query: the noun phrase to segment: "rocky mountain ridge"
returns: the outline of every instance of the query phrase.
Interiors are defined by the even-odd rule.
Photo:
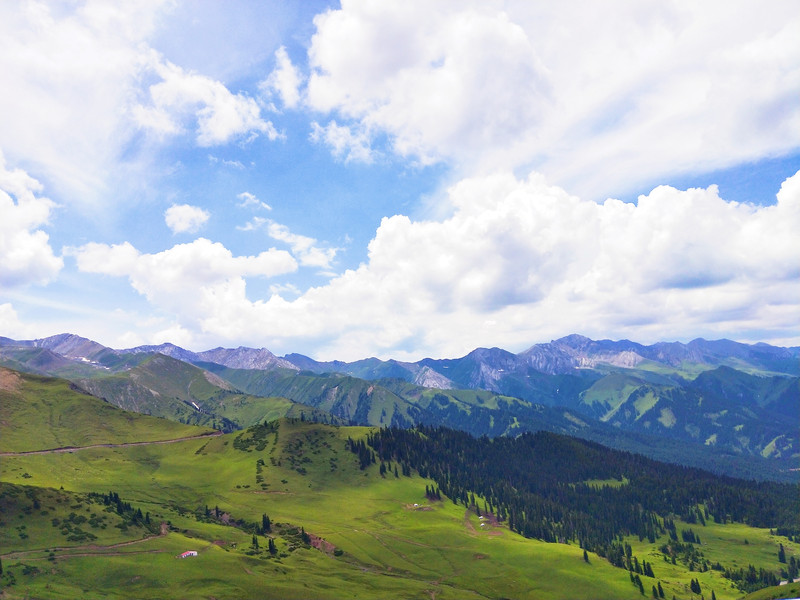
[[[587,437],[619,448],[647,452],[650,445],[673,444],[672,456],[682,456],[684,445],[710,449],[735,461],[741,458],[769,458],[786,471],[800,458],[800,440],[796,425],[800,417],[800,348],[783,348],[760,344],[749,345],[727,340],[659,343],[648,346],[629,341],[593,340],[577,334],[533,346],[517,354],[498,348],[479,348],[458,359],[424,359],[415,363],[372,358],[351,362],[319,362],[296,353],[278,357],[265,348],[214,349],[195,353],[170,344],[115,350],[79,336],[66,334],[22,342],[0,337],[0,365],[32,373],[63,377],[116,405],[179,420],[234,428],[263,420],[266,414],[259,398],[279,397],[298,404],[297,412],[319,411],[349,424],[410,426],[419,423],[455,427],[479,436],[513,435],[542,428]],[[630,436],[646,436],[636,443]]]
[[[279,357],[265,348],[226,348],[220,347],[200,352],[190,351],[170,343],[140,346],[126,349],[113,349],[74,334],[61,334],[44,338],[20,341],[0,336],[0,348],[24,347],[45,349],[63,357],[88,363],[101,363],[103,357],[147,353],[158,353],[192,363],[211,362],[232,368],[265,370],[275,368],[312,371],[317,373],[338,372],[368,379],[398,377],[428,387],[447,389],[462,383],[468,383],[470,387],[485,387],[510,373],[526,374],[529,370],[552,375],[575,374],[578,370],[614,367],[634,368],[648,361],[677,369],[687,363],[712,367],[746,365],[752,369],[800,376],[800,347],[778,347],[763,343],[747,344],[724,339],[710,341],[700,338],[687,342],[659,342],[648,346],[627,340],[593,340],[575,333],[546,343],[538,343],[517,354],[498,348],[478,348],[460,358],[452,359],[427,358],[414,362],[369,358],[351,362],[337,361],[318,361],[297,353]],[[463,372],[456,378],[452,378],[450,369]]]

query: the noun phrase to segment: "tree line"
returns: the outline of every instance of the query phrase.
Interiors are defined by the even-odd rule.
[[[661,463],[639,455],[610,449],[595,443],[548,432],[525,433],[517,438],[475,438],[466,433],[440,427],[419,426],[413,429],[384,428],[368,435],[365,439],[347,444],[358,457],[362,469],[376,462],[399,464],[404,476],[415,469],[421,476],[435,480],[438,491],[453,502],[491,513],[520,535],[552,542],[571,542],[609,559],[612,563],[637,573],[640,569],[630,567],[630,558],[621,542],[624,536],[634,535],[652,542],[666,533],[675,542],[678,536],[672,517],[703,525],[708,518],[720,523],[743,523],[756,527],[772,527],[797,536],[797,516],[800,512],[800,496],[797,485],[739,480],[683,466]],[[691,529],[679,531],[684,545],[700,544],[699,536]],[[742,573],[743,580],[753,580],[753,573]]]

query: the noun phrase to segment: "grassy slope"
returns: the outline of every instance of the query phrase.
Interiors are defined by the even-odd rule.
[[[527,540],[498,525],[483,525],[479,517],[450,502],[429,502],[422,493],[430,481],[414,477],[380,477],[377,464],[361,472],[355,456],[345,448],[345,439],[366,436],[367,428],[336,428],[294,420],[281,422],[279,426],[166,445],[90,449],[67,453],[4,457],[0,465],[0,482],[37,487],[40,508],[34,509],[27,494],[1,503],[3,576],[6,597],[69,598],[142,597],[385,598],[469,598],[476,597],[555,598],[571,597],[636,598],[640,595],[625,573],[592,554],[587,565],[578,547]],[[128,415],[94,399],[71,391],[64,382],[25,376],[13,385],[6,377],[2,408],[24,403],[29,411],[3,413],[3,442],[16,451],[41,435],[64,436],[58,424],[70,417],[69,434],[89,442],[178,437],[158,433],[198,430],[137,415]],[[74,512],[88,515],[97,510],[71,495],[112,490],[158,521],[170,521],[175,530],[167,536],[142,541],[141,529],[115,530],[112,514],[105,530],[93,529],[100,547],[126,540],[137,543],[123,547],[84,549],[85,541],[68,542],[52,521]],[[777,540],[767,532],[742,526],[709,524],[707,528],[693,527],[703,539],[702,549],[710,561],[777,568]],[[667,594],[688,599],[687,584],[695,576],[721,600],[741,596],[717,572],[697,573],[664,563],[655,545],[631,540],[636,555],[652,562]],[[265,512],[274,522],[279,558],[248,554],[252,533],[203,516],[205,507],[217,507],[234,518],[256,523]],[[298,544],[290,531],[299,525],[344,552],[338,556]],[[175,555],[190,548],[201,552],[197,559],[178,560]],[[787,553],[798,556],[800,549],[783,538]],[[644,578],[646,593],[657,581]],[[21,556],[10,552],[39,551]],[[58,496],[71,498],[59,504]]]
[[[79,381],[80,386],[124,409],[191,424],[217,427],[229,430],[283,417],[299,417],[302,411],[308,418],[329,422],[331,418],[325,412],[278,397],[263,397],[243,394],[215,375],[193,365],[162,355],[154,355],[129,371]]]
[[[64,380],[21,374],[0,368],[0,451],[25,451],[103,443],[115,443],[171,439],[204,433],[211,430],[186,426],[163,420],[121,411],[101,400],[76,391]],[[20,424],[31,424],[21,428]]]
[[[626,573],[594,555],[586,565],[579,547],[528,541],[500,526],[482,526],[477,516],[450,502],[428,502],[422,492],[429,482],[418,477],[381,478],[375,465],[363,473],[357,468],[355,456],[344,448],[344,439],[364,435],[365,428],[336,428],[298,422],[282,422],[278,430],[262,436],[263,448],[235,449],[237,436],[246,441],[251,432],[164,446],[88,450],[69,454],[25,456],[5,460],[2,466],[2,480],[84,492],[113,489],[128,501],[159,518],[168,519],[181,531],[135,546],[137,551],[148,549],[159,553],[116,556],[57,558],[55,575],[22,576],[23,564],[42,565],[33,560],[3,561],[16,575],[15,594],[25,590],[38,597],[94,597],[82,589],[125,597],[312,597],[410,597],[464,598],[475,597],[560,598],[570,596],[617,598],[639,598]],[[266,512],[274,523],[293,523],[339,547],[345,553],[338,558],[314,549],[300,548],[278,560],[246,556],[250,535],[237,529],[196,520],[191,512],[216,506],[238,518],[256,521]],[[776,566],[777,539],[768,532],[736,525],[691,526],[701,535],[706,558],[726,564]],[[696,576],[705,589],[714,589],[719,600],[741,596],[717,572],[695,573],[680,565],[668,565],[656,551],[657,546],[633,539],[634,554],[651,562],[667,594],[686,599],[689,580]],[[202,551],[197,561],[177,561],[172,556],[188,548]],[[788,553],[799,554],[799,549],[782,538]],[[50,538],[37,540],[44,548],[55,544]],[[256,460],[265,461],[259,481]],[[289,542],[279,537],[278,546],[285,551]],[[61,591],[48,596],[46,584]],[[647,593],[656,580],[644,579]],[[29,480],[20,479],[22,471],[33,475]],[[118,590],[120,581],[133,583]],[[174,506],[189,511],[181,515]]]
[[[125,520],[115,512],[106,510],[106,506],[100,501],[87,495],[52,489],[6,483],[0,483],[0,546],[4,553],[24,553],[40,558],[49,551],[40,552],[42,540],[51,540],[50,548],[66,548],[89,544],[106,545],[115,544],[154,535],[144,527],[120,527]],[[25,557],[19,556],[10,560],[16,560]]]
[[[411,423],[415,420],[410,414],[415,408],[412,404],[377,383],[338,374],[314,375],[279,369],[268,371],[234,369],[204,363],[205,367],[240,389],[252,394],[283,397],[320,409],[347,421],[352,420],[378,426],[391,424],[395,420]]]
[[[767,588],[753,593],[746,596],[744,600],[772,600],[793,599],[800,598],[800,582],[796,582],[787,585]]]
[[[594,383],[591,387],[581,393],[581,402],[602,421],[607,421],[628,398],[635,389],[644,384],[643,380],[620,373],[612,373]]]
[[[567,588],[585,596],[599,593],[606,598],[632,598],[638,595],[625,574],[599,559],[587,565],[577,547],[550,545],[521,538],[500,527],[483,532],[477,517],[448,502],[429,503],[422,497],[426,481],[417,477],[381,478],[374,466],[365,473],[357,469],[355,456],[344,448],[344,438],[365,433],[359,428],[338,429],[298,422],[283,422],[276,435],[270,434],[263,450],[240,451],[233,447],[237,434],[164,446],[88,450],[74,453],[17,457],[3,462],[2,480],[21,482],[22,471],[33,475],[25,483],[83,492],[110,489],[158,518],[168,519],[183,532],[136,545],[137,550],[155,550],[156,554],[127,553],[122,556],[56,557],[55,574],[22,575],[25,564],[41,567],[45,559],[4,560],[5,569],[14,573],[17,582],[9,592],[44,597],[101,597],[103,592],[120,597],[302,597],[423,598],[435,591],[437,598],[468,598],[480,595],[559,599]],[[314,549],[300,548],[278,560],[250,557],[243,553],[251,538],[240,530],[178,514],[173,505],[201,511],[206,504],[254,522],[266,511],[274,522],[299,524],[345,551],[337,558]],[[202,551],[197,561],[175,561],[174,554],[190,548]],[[256,459],[265,460],[263,487],[256,480]],[[52,537],[38,540],[42,548],[54,545]],[[287,549],[288,541],[279,537],[278,548]]]
[[[690,525],[675,519],[675,524],[678,531],[691,528],[700,538],[702,543],[697,548],[711,564],[718,562],[727,567],[747,569],[750,564],[772,570],[777,572],[781,566],[777,559],[779,543],[783,543],[787,556],[791,555],[800,556],[800,545],[790,542],[786,538],[771,534],[769,529],[752,528],[741,524],[718,524],[708,520],[706,527],[698,524]],[[669,579],[671,583],[670,588],[679,597],[691,597],[689,586],[692,578],[696,578],[700,583],[706,598],[710,598],[712,588],[718,598],[729,597],[737,598],[744,595],[729,582],[711,570],[705,572],[689,571],[684,564],[673,565],[664,561],[663,556],[656,548],[667,540],[665,539],[655,545],[649,544],[645,539],[642,543],[635,536],[625,540],[632,545],[634,554],[651,562],[657,576]]]

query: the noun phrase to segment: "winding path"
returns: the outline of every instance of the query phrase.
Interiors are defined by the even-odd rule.
[[[0,558],[11,560],[16,559],[41,560],[48,558],[47,556],[36,556],[49,551],[59,552],[58,558],[94,556],[116,556],[125,554],[144,553],[162,553],[167,551],[158,549],[133,552],[107,552],[110,550],[133,545],[164,537],[170,532],[167,523],[161,522],[159,534],[146,536],[142,538],[103,546],[94,544],[74,546],[54,547],[47,549],[36,549],[12,552],[4,554],[0,554]]]
[[[0,452],[0,456],[24,456],[42,454],[72,452],[96,448],[118,448],[149,445],[169,444],[199,439],[217,437],[223,435],[223,432],[216,431],[210,433],[165,440],[146,441],[121,443],[114,444],[110,443],[96,444],[84,446],[69,446],[50,449],[16,452]]]

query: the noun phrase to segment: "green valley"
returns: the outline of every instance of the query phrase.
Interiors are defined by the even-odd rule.
[[[4,371],[1,433],[5,455],[0,466],[0,531],[3,598],[73,598],[353,598],[564,598],[569,597],[638,598],[660,588],[666,598],[701,598],[691,590],[697,582],[705,598],[740,598],[745,586],[723,575],[752,568],[778,576],[799,558],[798,531],[785,528],[785,504],[797,501],[796,487],[778,483],[762,489],[764,506],[775,506],[774,523],[747,523],[751,516],[731,514],[717,524],[712,515],[702,525],[695,521],[702,499],[670,507],[645,496],[639,499],[660,525],[669,522],[679,534],[690,529],[702,539],[695,543],[670,541],[669,528],[655,529],[653,539],[623,529],[614,533],[613,542],[630,550],[631,568],[616,566],[606,550],[570,536],[548,543],[520,529],[520,512],[510,521],[504,505],[479,484],[446,486],[430,465],[380,446],[376,437],[395,430],[327,425],[300,418],[266,419],[248,430],[198,438],[209,430],[126,412],[72,389],[64,382]],[[605,497],[613,490],[639,491],[634,472],[619,480],[610,465],[621,459],[643,471],[661,467],[573,439],[548,434],[536,497],[547,497],[548,465],[568,459],[577,469],[562,470],[562,484],[589,482],[581,492]],[[703,475],[704,484],[752,494],[753,484]],[[464,435],[459,453],[480,452],[482,441]],[[20,454],[62,446],[93,446],[100,441],[115,446]],[[517,497],[533,493],[528,482],[508,479]],[[73,433],[40,434],[68,418]],[[678,489],[670,467],[664,464],[664,489]],[[406,433],[430,439],[433,430]],[[787,562],[778,562],[778,545],[782,544]],[[553,512],[542,523],[563,519]],[[177,558],[190,549],[198,556]]]

